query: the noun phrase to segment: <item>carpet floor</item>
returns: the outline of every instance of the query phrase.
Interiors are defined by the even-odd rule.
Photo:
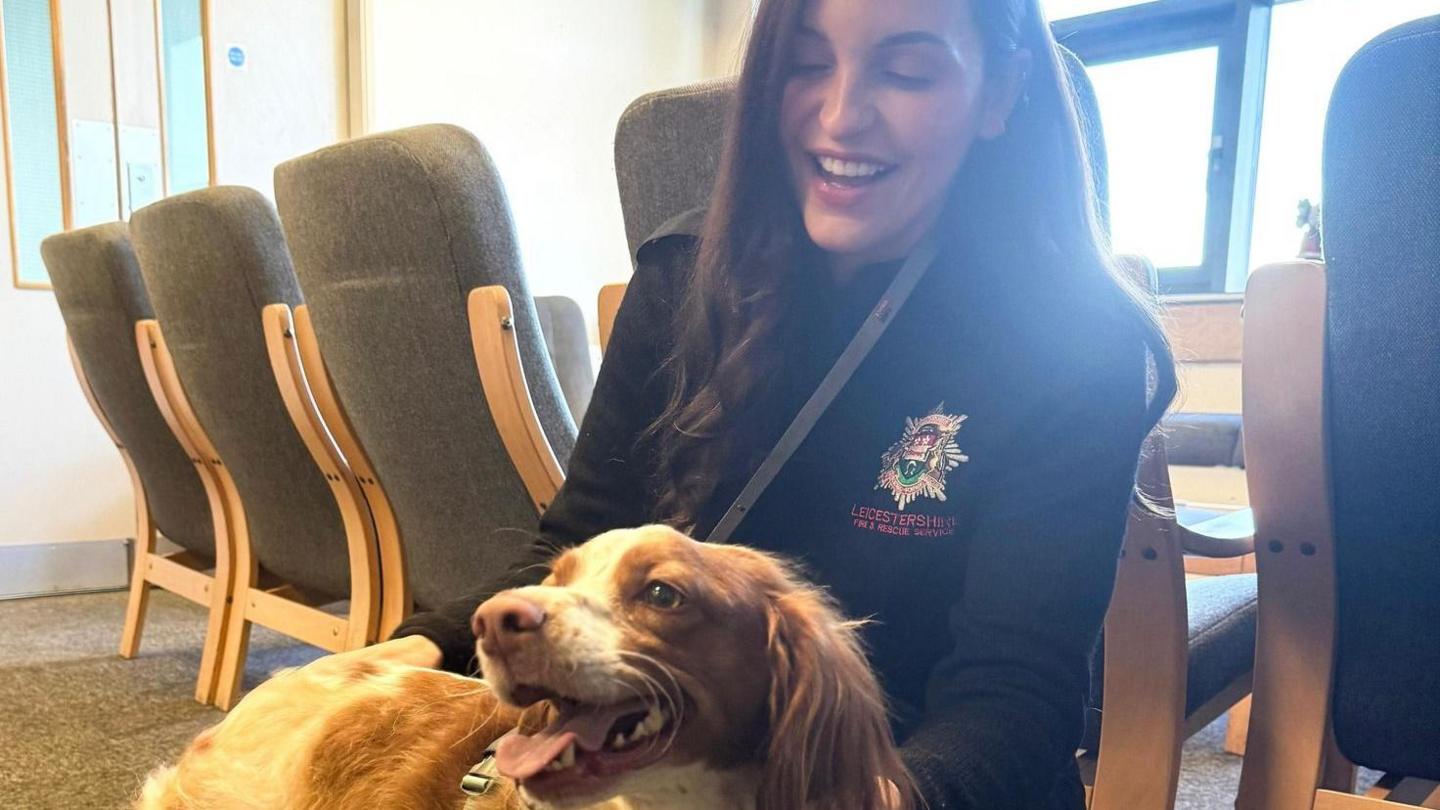
[[[222,714],[191,699],[206,616],[202,608],[157,589],[153,594],[139,657],[126,661],[116,655],[127,596],[124,592],[47,597],[0,602],[0,625],[6,628],[0,663],[0,808],[31,810],[125,808],[149,770],[178,754],[193,735],[219,720]],[[1223,752],[1224,719],[1192,738],[1185,747],[1178,810],[1215,810],[1232,806],[1241,760]],[[322,652],[259,627],[253,631],[244,684],[249,689],[277,669],[305,664]]]

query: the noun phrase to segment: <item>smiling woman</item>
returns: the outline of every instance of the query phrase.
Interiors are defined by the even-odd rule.
[[[1078,810],[1085,802],[1074,760],[1089,683],[1089,660],[1112,587],[1140,446],[1175,391],[1170,355],[1150,309],[1120,277],[1097,219],[1095,193],[1069,76],[1037,0],[763,0],[758,9],[709,209],[679,214],[642,245],[565,483],[542,519],[533,562],[613,528],[658,522],[800,558],[848,616],[874,617],[861,631],[895,719],[891,727],[909,778],[891,779],[877,767],[844,806],[878,810],[916,797],[934,807]],[[521,782],[564,784],[590,756],[608,757],[603,736],[621,723],[627,741],[649,721],[615,695],[593,689],[578,701],[607,711],[564,715],[578,694],[536,675],[521,649],[553,613],[547,604],[509,602],[544,575],[528,567],[483,583],[469,597],[406,622],[396,635],[426,637],[448,670],[471,672],[479,634],[480,667],[514,703],[558,702],[564,719],[539,739],[505,745],[499,761]],[[684,584],[659,575],[635,582],[636,610],[686,616],[693,596]],[[722,616],[659,639],[667,656],[727,620]],[[603,745],[569,760],[569,733]],[[916,785],[917,797],[883,789],[886,782]],[[892,294],[901,281],[916,283],[908,298]]]
[[[847,276],[863,265],[904,258],[934,224],[945,201],[947,188],[976,139],[991,139],[1003,133],[1030,57],[1023,51],[987,66],[977,27],[965,23],[965,3],[950,3],[937,20],[920,7],[897,9],[876,5],[814,4],[796,34],[791,70],[780,111],[781,137],[806,230],[817,247],[833,255],[832,270]]]

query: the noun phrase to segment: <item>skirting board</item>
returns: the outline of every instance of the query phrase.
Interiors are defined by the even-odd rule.
[[[5,599],[123,589],[128,586],[131,555],[131,539],[86,541],[16,545],[0,545],[0,599]],[[162,538],[158,542],[158,550],[164,553],[179,549]]]

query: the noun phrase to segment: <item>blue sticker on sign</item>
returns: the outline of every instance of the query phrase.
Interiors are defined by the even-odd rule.
[[[230,46],[227,53],[228,60],[230,65],[237,68],[241,67],[245,64],[246,56],[244,49],[239,46]]]

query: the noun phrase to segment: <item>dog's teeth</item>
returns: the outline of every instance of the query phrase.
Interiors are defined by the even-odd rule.
[[[576,757],[575,744],[571,743],[562,754],[558,761],[560,766],[559,769],[566,769],[575,765]]]
[[[651,706],[644,721],[641,726],[647,736],[652,735],[660,731],[663,727],[665,723],[665,718],[664,714],[660,708],[656,706]]]
[[[611,744],[611,748],[619,750],[617,749],[623,748],[626,742],[626,736],[622,733],[617,733]]]

